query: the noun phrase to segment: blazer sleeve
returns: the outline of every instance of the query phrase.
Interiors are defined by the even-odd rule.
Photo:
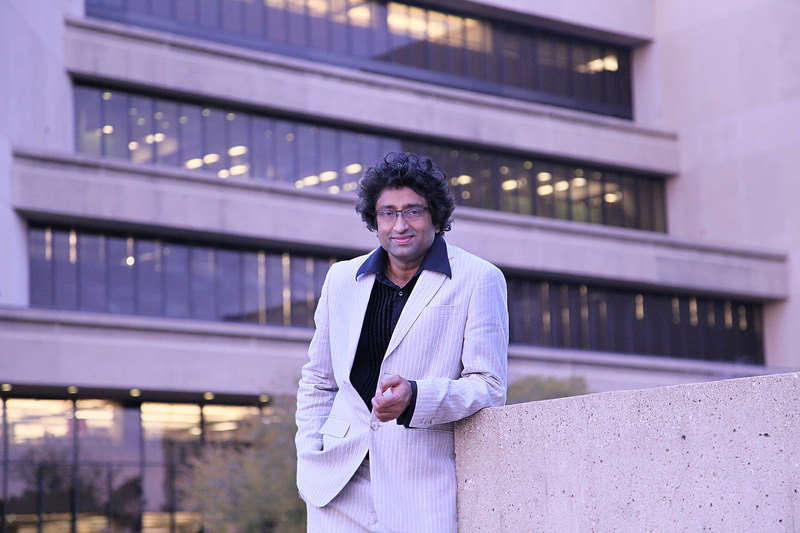
[[[423,427],[457,421],[470,415],[485,407],[504,405],[506,399],[507,377],[508,317],[506,280],[497,267],[491,266],[482,273],[470,294],[464,331],[461,358],[463,369],[459,379],[451,379],[440,377],[429,377],[417,380],[417,398],[414,412],[409,427]]]
[[[328,296],[334,265],[329,271],[323,286],[314,317],[316,329],[309,347],[309,360],[302,368],[297,397],[296,421],[297,431],[295,440],[298,456],[323,450],[323,440],[319,431],[330,413],[338,388],[334,376],[331,355],[329,332],[329,317]]]

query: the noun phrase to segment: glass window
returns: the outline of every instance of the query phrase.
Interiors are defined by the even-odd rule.
[[[7,484],[8,488],[7,513],[23,517],[37,514],[38,509],[45,529],[69,526],[64,516],[69,516],[73,483],[73,472],[71,467],[73,452],[73,406],[71,401],[62,400],[8,399],[5,401],[9,456]]]
[[[54,267],[54,306],[64,309],[76,309],[78,296],[77,285],[77,234],[73,231],[54,231],[52,235]]]
[[[178,131],[179,120],[177,103],[160,100],[156,100],[155,105],[155,110],[153,119],[154,125],[153,143],[155,147],[157,163],[168,166],[176,166],[180,165],[178,149],[179,144]]]
[[[103,151],[104,155],[127,159],[129,150],[128,145],[128,95],[117,91],[104,91],[102,95],[103,104],[103,123],[102,127]]]
[[[291,325],[302,327],[314,327],[313,316],[316,300],[314,262],[313,258],[298,256],[293,258],[290,264],[290,277],[291,307]]]
[[[296,153],[295,142],[296,137],[294,124],[283,120],[275,120],[275,127],[274,137],[275,145],[275,158],[276,176],[277,180],[284,183],[295,184],[301,178],[298,174],[295,168],[295,157]]]
[[[215,288],[216,266],[216,254],[213,249],[200,246],[193,246],[190,250],[190,278],[191,312],[193,318],[210,319],[216,318],[216,293]]]
[[[242,307],[243,303],[242,260],[242,254],[231,250],[220,250],[217,254],[217,260],[218,266],[216,274],[216,279],[218,299],[218,310],[216,314],[218,319],[232,321],[242,321],[245,317]]]
[[[108,311],[115,313],[135,313],[135,280],[134,273],[135,259],[133,238],[110,237],[105,240],[107,244],[108,270]]]
[[[153,120],[153,101],[149,98],[137,96],[131,96],[129,100],[130,107],[129,110],[131,128],[130,141],[127,146],[130,152],[130,160],[135,163],[142,164],[151,163],[155,161],[154,148],[155,137]]]
[[[107,303],[106,250],[105,236],[80,233],[78,239],[79,278],[78,282],[80,309],[90,311],[105,311]]]
[[[219,176],[224,178],[229,177],[240,179],[248,179],[252,177],[250,148],[253,144],[250,140],[249,136],[250,132],[249,117],[241,113],[228,113],[226,117],[229,132],[227,154],[228,166],[227,171],[220,171]]]
[[[274,125],[272,120],[260,117],[254,117],[251,121],[252,133],[250,138],[252,143],[248,145],[248,151],[251,152],[250,157],[253,178],[259,180],[274,180],[276,171],[275,164],[275,158],[273,150],[275,146],[275,141],[273,136]]]
[[[457,180],[451,182],[462,205],[509,212],[659,231],[664,231],[664,189],[662,181],[654,177],[575,166],[567,162],[533,161],[523,156],[475,149],[471,147],[404,138],[372,131],[368,133],[287,119],[275,119],[226,109],[198,106],[122,93],[100,92],[93,95],[109,106],[109,102],[127,102],[128,118],[119,116],[115,123],[129,119],[126,127],[114,125],[110,136],[129,129],[129,135],[125,140],[133,163],[179,166],[189,170],[207,170],[224,179],[276,180],[298,188],[307,188],[333,194],[352,193],[365,169],[391,151],[410,151],[431,156],[444,173]],[[443,21],[435,12],[427,12],[427,18],[413,18],[410,10],[402,10],[404,24],[425,24],[428,32]],[[522,49],[522,37],[507,34],[502,37]],[[90,97],[81,92],[80,102]]]
[[[245,3],[240,0],[219,0],[221,4],[222,28],[226,33],[239,34],[244,33],[244,13],[243,4]]]
[[[245,433],[249,423],[260,422],[260,411],[258,407],[250,406],[204,405],[202,409],[205,437],[206,442],[247,442],[248,437]]]
[[[266,324],[266,310],[265,293],[266,285],[265,256],[263,252],[244,252],[242,256],[243,278],[242,309],[243,321],[261,324]]]
[[[162,249],[162,259],[164,271],[164,310],[166,316],[184,318],[190,316],[189,261],[189,250],[187,246],[178,244],[165,244]]]
[[[50,307],[54,305],[54,289],[53,278],[54,274],[52,240],[52,231],[48,228],[31,228],[29,232],[30,284],[31,289],[30,294],[31,306],[37,306]]]
[[[219,0],[195,0],[198,2],[199,16],[199,26],[211,29],[215,29],[220,27],[220,17]]]
[[[134,267],[137,305],[136,309],[138,314],[153,315],[162,315],[164,302],[162,247],[160,242],[155,240],[137,239],[135,243]]]
[[[101,119],[102,93],[100,89],[79,86],[75,88],[76,116],[76,143],[77,151],[91,155],[101,155],[102,117]]]
[[[289,316],[285,314],[284,309],[285,308],[284,301],[289,302],[290,294],[288,284],[284,292],[284,276],[283,259],[281,255],[277,254],[265,254],[264,259],[265,283],[266,324],[282,326],[290,323]]]
[[[228,174],[227,163],[227,152],[228,144],[226,138],[226,115],[230,116],[233,113],[226,113],[222,110],[207,108],[202,109],[203,123],[203,153],[202,160],[204,168],[217,174],[221,177]],[[219,172],[225,170],[221,175]]]
[[[565,34],[549,33],[543,36],[536,27],[424,8],[412,3],[358,0],[131,0],[114,7],[88,2],[86,12],[90,15],[218,41],[372,71],[386,72],[386,62],[405,66],[397,75],[492,94],[509,95],[508,86],[516,98],[627,118],[631,118],[631,90],[630,49]]]
[[[204,127],[202,110],[199,106],[183,104],[180,106],[179,127],[179,137],[181,144],[179,148],[180,158],[181,165],[185,168],[191,170],[199,169],[203,167],[203,159],[204,155],[202,142]]]
[[[188,25],[186,26],[197,25],[199,21],[198,5],[197,0],[174,0],[175,10],[175,18],[178,22]]]

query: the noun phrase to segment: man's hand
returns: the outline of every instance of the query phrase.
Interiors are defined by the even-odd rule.
[[[372,398],[373,412],[380,422],[386,422],[397,419],[405,410],[410,403],[412,392],[411,384],[405,379],[398,375],[393,375],[380,382],[379,387],[380,392]],[[384,393],[391,387],[391,395],[384,396]]]

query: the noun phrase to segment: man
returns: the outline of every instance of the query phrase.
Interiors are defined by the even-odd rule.
[[[316,329],[299,385],[297,409],[298,489],[308,508],[308,530],[312,532],[352,531],[443,532],[456,531],[456,491],[453,423],[485,407],[505,404],[508,333],[507,290],[503,274],[493,265],[445,242],[443,234],[450,229],[455,203],[445,177],[429,159],[412,154],[390,153],[379,164],[367,170],[359,185],[357,210],[370,231],[376,231],[381,246],[370,254],[333,265],[327,275],[315,315]]]

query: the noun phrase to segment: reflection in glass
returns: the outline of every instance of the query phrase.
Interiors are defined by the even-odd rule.
[[[431,156],[448,176],[471,181],[455,183],[458,201],[464,205],[518,213],[657,231],[665,231],[663,181],[629,173],[614,173],[562,163],[556,164],[515,155],[431,142],[329,127],[297,120],[274,119],[226,109],[199,106],[113,91],[87,90],[78,86],[75,93],[79,116],[77,137],[87,136],[81,121],[89,121],[91,109],[99,110],[113,136],[128,132],[122,142],[128,151],[112,151],[106,155],[127,159],[138,164],[159,164],[206,172],[221,179],[242,180],[247,179],[276,181],[298,189],[305,188],[330,194],[353,193],[365,168],[390,151],[413,151]],[[418,12],[399,5],[404,27],[422,25],[429,31],[443,20],[423,23]],[[91,142],[80,141],[77,148],[99,156]],[[112,110],[116,102],[127,102],[128,114]],[[501,168],[514,169],[513,176],[500,173]]]
[[[248,447],[257,433],[252,424],[261,421],[261,409],[254,406],[240,406],[152,403],[128,406],[107,399],[54,400],[6,398],[0,411],[0,427],[7,429],[8,461],[0,462],[0,479],[6,479],[8,493],[0,512],[0,520],[12,526],[11,531],[70,531],[72,522],[77,525],[77,531],[99,533],[106,531],[131,532],[146,530],[198,531],[202,526],[195,509],[187,509],[178,490],[181,475],[186,476],[204,442],[235,443]]]
[[[132,0],[120,6],[118,0],[98,0],[87,5],[88,15],[117,20],[215,40],[373,71],[387,72],[387,64],[403,65],[399,75],[429,82],[629,118],[631,114],[629,49],[567,35],[558,35],[527,25],[474,18],[461,14],[404,3],[373,0],[169,0],[162,1]]]
[[[728,361],[752,364],[763,364],[763,342],[760,327],[760,305],[754,303],[704,299],[692,296],[612,289],[584,284],[558,283],[508,275],[510,335],[512,343],[698,359]],[[726,319],[731,327],[725,327]]]

